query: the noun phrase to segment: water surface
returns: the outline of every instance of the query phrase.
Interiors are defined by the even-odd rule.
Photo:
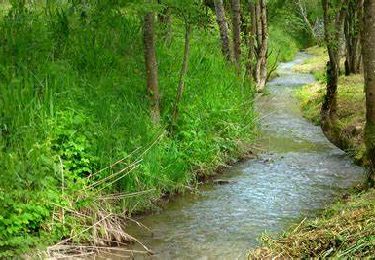
[[[227,173],[219,178],[229,180],[230,184],[220,185],[204,185],[198,194],[188,194],[174,199],[163,211],[140,219],[143,224],[150,228],[152,232],[133,226],[129,228],[128,232],[142,241],[156,253],[152,258],[159,259],[244,259],[249,249],[257,245],[259,236],[264,232],[278,232],[288,227],[291,223],[298,221],[303,216],[313,216],[317,210],[336,200],[344,190],[362,181],[364,177],[361,168],[354,166],[346,155],[327,140],[319,127],[313,125],[302,117],[297,101],[293,96],[294,90],[302,85],[313,82],[315,78],[309,74],[300,74],[292,72],[292,67],[306,59],[308,54],[299,53],[294,61],[281,64],[278,71],[279,76],[268,84],[267,95],[257,97],[257,108],[259,112],[262,130],[260,143],[264,149],[257,159],[248,161],[229,169]]]

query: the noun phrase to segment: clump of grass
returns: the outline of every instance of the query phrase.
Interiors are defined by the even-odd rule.
[[[296,72],[303,73],[311,73],[315,75],[319,75],[325,71],[326,62],[328,61],[328,56],[326,48],[317,46],[315,46],[305,50],[305,52],[311,55],[312,56],[305,60],[302,64],[298,65],[297,65],[292,69]]]
[[[340,258],[363,257],[372,257],[375,249],[375,190],[371,190],[357,194],[335,204],[324,211],[319,217],[309,220],[304,220],[290,229],[280,237],[275,239],[265,235],[262,239],[265,246],[249,253],[249,258],[256,258],[260,259],[269,258],[306,258],[315,257],[319,258],[334,257]]]

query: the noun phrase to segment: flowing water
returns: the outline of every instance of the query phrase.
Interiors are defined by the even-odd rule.
[[[152,232],[133,226],[128,232],[142,241],[156,253],[152,258],[159,259],[241,259],[246,257],[246,251],[257,245],[259,236],[265,231],[269,233],[281,231],[304,216],[313,216],[318,210],[337,199],[346,189],[362,181],[364,177],[362,169],[353,165],[343,152],[331,144],[325,137],[320,128],[303,119],[293,92],[297,87],[315,81],[312,75],[294,73],[291,68],[307,59],[307,54],[299,53],[294,61],[281,64],[279,68],[279,76],[268,84],[267,95],[258,97],[256,105],[260,115],[262,134],[261,144],[264,148],[258,159],[250,160],[229,169],[225,175],[219,176],[230,182],[224,185],[205,184],[198,194],[188,194],[177,198],[168,204],[166,208],[160,212],[140,219],[143,224],[150,228]]]

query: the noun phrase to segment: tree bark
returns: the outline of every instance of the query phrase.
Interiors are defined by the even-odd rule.
[[[330,141],[340,147],[339,135],[336,131],[337,93],[337,89],[339,73],[340,58],[339,53],[340,39],[343,27],[343,25],[346,13],[344,3],[345,5],[345,0],[343,0],[337,7],[329,0],[322,0],[322,5],[324,13],[324,19],[325,39],[329,56],[329,60],[327,64],[327,79],[326,94],[323,101],[321,111],[321,126],[324,133]]]
[[[349,0],[348,5],[347,12],[344,29],[345,35],[346,51],[345,70],[345,75],[356,74],[360,73],[361,56],[360,43],[360,24],[361,14],[363,6],[361,1],[353,0]]]
[[[317,38],[315,31],[312,24],[311,23],[308,18],[307,13],[306,6],[301,0],[297,0],[296,3],[297,6],[299,10],[301,16],[303,20],[306,25],[309,32],[313,39],[316,40]]]
[[[225,57],[228,61],[232,61],[232,55],[230,46],[229,35],[229,31],[228,26],[225,15],[225,10],[223,4],[223,0],[215,0],[214,2],[216,15],[216,19],[219,27],[221,40],[222,50],[222,52]]]
[[[241,71],[241,13],[240,0],[231,0],[232,15],[232,19],[233,47],[234,59],[238,75]]]
[[[255,7],[255,17],[254,21],[256,25],[255,27],[256,35],[256,41],[257,45],[256,48],[256,58],[257,60],[255,70],[255,77],[256,87],[258,92],[263,92],[266,84],[268,73],[267,74],[268,46],[268,34],[267,11],[266,0],[256,0]]]
[[[250,0],[248,5],[250,17],[248,33],[249,33],[247,42],[248,48],[248,58],[246,66],[247,74],[248,74],[250,78],[255,78],[255,63],[254,59],[256,55],[256,51],[255,47],[256,43],[256,37],[257,33],[256,24],[256,9],[254,2]]]
[[[157,64],[155,44],[154,27],[154,16],[155,16],[153,12],[148,12],[144,18],[143,41],[144,39],[144,51],[146,70],[146,74],[147,90],[150,102],[151,117],[152,121],[156,124],[160,122],[160,110],[159,105],[160,101],[158,85],[158,68]]]
[[[190,37],[192,28],[191,24],[187,24],[189,25],[186,25],[185,38],[185,42],[183,60],[181,69],[179,77],[179,82],[177,90],[176,95],[175,101],[172,114],[172,127],[177,121],[177,120],[179,112],[179,105],[184,91],[185,83],[185,78],[187,73],[189,56],[190,50]]]
[[[365,136],[365,140],[367,151],[367,156],[369,163],[369,180],[372,185],[374,185],[375,179],[375,1],[371,0],[364,0],[364,16],[363,39],[363,49],[362,47],[364,70],[365,85],[366,99],[366,119]]]

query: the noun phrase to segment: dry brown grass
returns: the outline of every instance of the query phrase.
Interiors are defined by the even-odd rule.
[[[320,216],[312,220],[307,220],[297,225],[277,239],[274,239],[268,236],[263,236],[263,242],[265,246],[250,252],[249,258],[263,259],[266,258],[298,258],[317,257],[321,258],[332,257],[344,258],[351,257],[373,257],[375,254],[375,189],[371,191],[356,195],[346,200],[335,204],[329,208]]]

